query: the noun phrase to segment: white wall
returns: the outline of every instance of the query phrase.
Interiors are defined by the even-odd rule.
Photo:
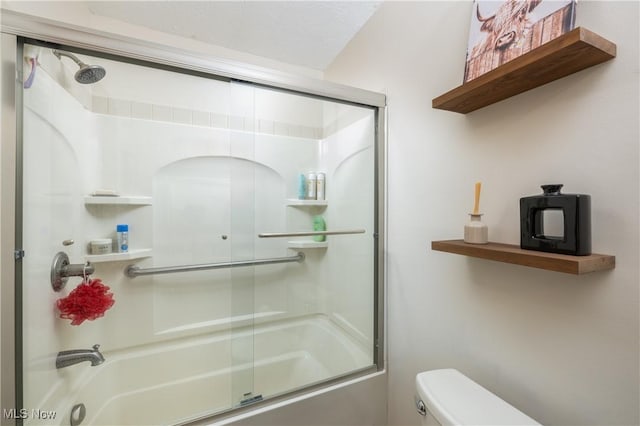
[[[244,63],[317,78],[321,77],[321,72],[285,63],[267,58],[197,41],[192,39],[152,30],[144,27],[133,25],[114,19],[91,13],[84,2],[76,1],[36,1],[2,0],[1,7],[7,9],[64,23],[70,26],[93,28],[109,33],[134,37],[169,47],[175,47],[192,52],[196,52],[220,59],[227,59]]]
[[[468,27],[472,6],[470,2],[385,2],[326,72],[328,80],[387,93],[389,109],[388,169],[388,263],[389,425],[418,424],[413,401],[415,373],[443,367],[455,367],[544,424],[639,424],[639,374],[639,232],[638,223],[639,165],[638,2],[579,2],[577,23],[618,44],[618,58],[467,115],[431,109],[431,99],[462,83]],[[565,191],[592,195],[593,251],[616,255],[617,267],[611,271],[576,276],[430,251],[431,240],[462,238],[463,225],[473,202],[473,183],[483,181],[481,205],[492,241],[519,244],[519,197],[540,193],[539,184],[559,182],[565,184]]]

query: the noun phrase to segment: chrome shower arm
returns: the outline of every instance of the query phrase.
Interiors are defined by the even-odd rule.
[[[59,59],[61,59],[61,55],[69,58],[73,60],[77,65],[81,67],[87,65],[81,61],[74,55],[70,53],[57,50],[53,50],[52,53]]]

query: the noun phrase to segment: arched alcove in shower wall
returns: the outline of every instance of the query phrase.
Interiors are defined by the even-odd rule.
[[[262,229],[284,229],[283,201],[285,193],[284,178],[273,169],[251,160],[226,156],[201,156],[177,161],[159,169],[153,178],[153,227],[153,263],[158,266],[215,263],[258,258],[273,258],[286,255],[286,240],[258,240],[257,233]],[[182,330],[226,330],[235,321],[245,321],[252,316],[255,308],[252,303],[246,304],[244,312],[231,312],[231,299],[234,286],[230,268],[176,275],[159,275],[154,277],[154,328],[160,333]],[[271,282],[286,279],[286,265],[260,267],[257,271],[257,285],[269,286]]]

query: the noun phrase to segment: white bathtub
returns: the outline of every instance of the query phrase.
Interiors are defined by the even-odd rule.
[[[105,362],[99,366],[87,368],[75,383],[66,384],[65,395],[55,391],[44,406],[56,407],[56,424],[68,425],[71,407],[82,402],[87,410],[83,425],[146,425],[171,424],[206,414],[227,410],[239,404],[236,397],[246,392],[269,397],[372,365],[371,348],[367,348],[325,316],[311,316],[227,332],[220,332],[213,335],[182,339],[174,342],[150,345],[125,351],[111,352],[104,348]],[[36,419],[30,419],[29,424],[41,423]]]

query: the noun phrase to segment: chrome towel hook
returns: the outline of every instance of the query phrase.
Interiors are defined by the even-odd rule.
[[[63,252],[58,252],[54,257],[51,268],[51,283],[53,290],[57,292],[63,289],[68,281],[68,277],[75,276],[82,277],[86,281],[88,277],[95,272],[95,267],[88,262],[81,264],[70,264],[68,255]]]

